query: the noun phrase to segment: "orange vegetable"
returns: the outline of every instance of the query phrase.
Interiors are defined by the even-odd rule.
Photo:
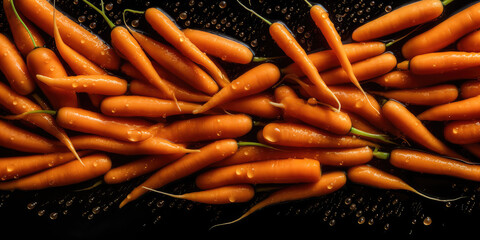
[[[369,91],[370,93],[387,98],[396,100],[405,104],[417,105],[428,106],[432,106],[446,104],[455,101],[458,97],[459,91],[456,85],[450,84],[440,84],[426,87],[409,89],[401,89],[382,91]]]
[[[447,123],[444,127],[444,136],[446,140],[452,143],[465,145],[466,144],[471,144],[480,142],[480,121],[476,119],[471,120],[463,120],[451,121]]]

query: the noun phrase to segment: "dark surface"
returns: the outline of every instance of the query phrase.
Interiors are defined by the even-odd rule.
[[[140,237],[157,238],[211,235],[230,237],[259,237],[258,233],[265,233],[271,236],[282,236],[289,234],[322,238],[327,236],[376,237],[394,237],[413,238],[443,236],[465,236],[475,232],[479,217],[478,200],[478,184],[445,177],[439,177],[405,172],[393,169],[395,173],[420,190],[430,194],[445,197],[468,196],[464,199],[448,203],[431,201],[404,191],[390,191],[368,188],[349,183],[339,191],[327,196],[270,206],[235,224],[214,229],[209,232],[209,226],[236,218],[265,195],[260,194],[250,203],[221,206],[212,206],[174,199],[151,193],[119,210],[118,205],[128,192],[143,181],[144,177],[117,185],[100,185],[88,190],[76,191],[94,185],[99,179],[73,186],[30,192],[0,192],[0,236],[9,235],[13,237],[28,236],[69,239],[117,237]],[[121,11],[125,8],[140,10],[155,6],[161,7],[177,21],[180,27],[202,28],[220,32],[244,42],[254,50],[257,56],[279,56],[283,54],[268,35],[267,25],[245,11],[234,1],[195,0],[181,1],[160,1],[132,0],[105,0],[106,7],[112,18],[121,21]],[[301,1],[287,1],[251,0],[251,8],[272,20],[281,20],[287,23],[305,49],[310,52],[325,49],[325,41],[309,17],[305,3]],[[318,2],[325,6],[346,43],[354,28],[406,2],[381,0],[369,1],[342,0]],[[56,1],[57,7],[108,41],[108,29],[101,17],[79,0]],[[163,189],[168,192],[183,193],[195,188],[189,178],[168,185]],[[141,15],[128,13],[127,22],[155,36],[145,23]],[[443,17],[450,15],[468,3],[457,0],[449,5]],[[232,77],[242,72],[247,66],[225,65]],[[0,16],[2,32],[9,33],[7,21]],[[391,170],[387,163],[375,160],[374,165]],[[114,164],[120,164],[121,157],[113,156]],[[11,153],[7,150],[2,150],[5,156]],[[100,1],[91,1],[98,6]],[[400,62],[402,57],[396,54]]]

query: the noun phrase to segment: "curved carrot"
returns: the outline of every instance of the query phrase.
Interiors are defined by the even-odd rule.
[[[159,35],[160,35],[168,42],[184,55],[194,62],[204,67],[221,88],[227,86],[230,82],[227,76],[223,74],[221,70],[216,65],[209,57],[195,46],[167,14],[159,9],[155,8],[148,8],[145,12],[145,19]]]
[[[321,176],[321,167],[318,160],[310,159],[299,159],[289,158],[287,159],[279,159],[258,161],[215,168],[203,172],[196,176],[195,181],[196,186],[201,189],[210,189],[225,186],[239,184],[283,184],[292,183],[315,182],[319,180]]]
[[[480,66],[480,54],[475,52],[446,51],[427,53],[414,56],[410,60],[406,60],[398,64],[396,68],[403,70],[408,70],[415,74],[419,75],[432,74],[441,74],[447,72],[454,71]]]
[[[224,139],[222,140],[214,141],[201,148],[199,152],[191,153],[161,168],[145,181],[130,192],[127,196],[120,204],[120,208],[132,201],[140,197],[148,191],[145,187],[156,189],[160,188],[167,184],[179,179],[190,175],[204,168],[209,165],[221,160],[231,155],[237,151],[238,145],[234,139]]]
[[[86,57],[100,66],[112,70],[116,70],[120,67],[121,60],[113,48],[108,45],[101,39],[66,16],[59,12],[56,18],[60,32],[64,41],[71,47]],[[38,27],[51,36],[53,36],[53,19],[54,7],[47,0],[23,0],[21,1],[17,1],[18,8],[22,14],[33,22]]]
[[[175,121],[163,127],[158,128],[154,134],[154,136],[164,138],[174,142],[186,143],[187,142],[197,142],[201,141],[222,139],[229,138],[237,138],[245,135],[251,131],[253,124],[252,118],[244,114],[221,114],[219,115],[210,115]]]
[[[22,55],[18,51],[15,45],[4,35],[0,33],[0,70],[3,74],[11,87],[18,93],[22,95],[27,95],[33,92],[36,87],[34,79],[31,76],[28,70],[27,65],[24,60]]]
[[[245,184],[239,184],[237,185],[225,186],[211,189],[193,192],[186,193],[178,195],[164,192],[146,187],[143,187],[151,191],[172,197],[182,199],[208,204],[226,204],[247,202],[253,198],[255,194],[255,190],[251,185]]]
[[[38,74],[35,76],[38,80],[49,86],[77,92],[82,92],[94,94],[107,95],[123,95],[127,90],[127,81],[121,78],[111,75],[81,75],[61,77],[50,77]]]
[[[83,166],[77,161],[73,161],[39,172],[29,176],[6,182],[0,182],[0,190],[35,190],[70,185],[82,182],[101,176],[111,168],[112,163],[107,154],[93,154],[83,158],[85,162]]]
[[[417,55],[435,52],[453,43],[463,36],[477,29],[480,25],[480,19],[478,13],[480,10],[480,3],[476,3],[447,18],[447,19],[430,29],[408,40],[402,47],[402,53],[405,58],[410,59]]]
[[[451,1],[429,0],[424,0],[418,1],[403,6],[362,25],[354,30],[352,34],[352,39],[359,42],[376,39],[419,25],[432,21],[441,16],[444,10],[444,5],[448,4]]]
[[[403,105],[396,101],[392,100],[388,100],[382,107],[382,112],[386,118],[406,136],[422,146],[439,154],[457,158],[463,159],[463,157],[450,148],[434,135],[430,131],[429,129],[425,127],[419,119]]]
[[[227,102],[244,97],[256,94],[264,91],[273,86],[280,78],[280,71],[278,67],[271,63],[264,63],[250,69],[224,87],[210,98],[209,100],[200,107],[194,110],[193,113],[196,114],[204,112]]]
[[[428,109],[417,115],[417,118],[421,120],[437,121],[460,120],[469,120],[479,118],[480,114],[474,109],[478,109],[480,106],[480,96],[476,96],[474,97],[460,100],[432,107]]]
[[[254,55],[253,51],[245,44],[229,37],[225,36],[220,33],[215,33],[207,31],[196,29],[187,28],[182,30],[186,37],[196,46],[202,51],[209,55],[219,58],[223,61],[236,63],[243,64],[247,64],[253,61]]]
[[[455,101],[458,97],[459,93],[458,86],[451,84],[441,84],[427,87],[410,89],[402,89],[382,91],[368,91],[372,94],[380,96],[391,99],[394,99],[405,104],[419,105],[426,106],[432,106],[446,104]]]
[[[217,224],[211,227],[210,229],[221,226],[235,223],[245,218],[255,212],[265,207],[276,204],[284,202],[317,197],[323,196],[329,194],[338,190],[343,187],[346,183],[347,179],[345,173],[340,171],[335,171],[324,174],[317,182],[311,183],[301,183],[290,186],[285,187],[272,193],[268,197],[257,203],[245,213],[241,216],[235,220],[229,222]]]
[[[461,83],[459,87],[460,97],[461,99],[465,99],[473,97],[480,95],[480,80],[474,79],[476,80],[468,80]]]
[[[480,31],[478,30],[472,31],[474,32],[469,33],[461,38],[456,44],[456,48],[458,51],[473,52],[479,52],[480,50],[479,37],[480,39]]]
[[[446,140],[452,143],[457,144],[469,144],[476,143],[480,142],[480,120],[458,120],[456,121],[451,121],[447,123],[444,127],[444,136]]]
[[[271,102],[274,101],[274,95],[269,91],[263,91],[263,92],[256,94],[237,99],[220,105],[213,109],[222,109],[228,112],[239,113],[243,113],[252,116],[254,116],[266,119],[275,119],[280,117],[281,113],[280,109],[272,105]]]

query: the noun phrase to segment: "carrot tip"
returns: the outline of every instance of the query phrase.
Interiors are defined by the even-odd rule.
[[[409,68],[409,62],[410,61],[406,60],[404,61],[403,61],[397,64],[397,68],[401,70],[408,70]]]

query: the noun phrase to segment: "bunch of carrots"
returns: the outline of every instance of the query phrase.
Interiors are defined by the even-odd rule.
[[[327,41],[328,49],[307,54],[284,23],[266,19],[245,3],[236,1],[245,13],[263,20],[272,39],[291,61],[286,67],[276,63],[274,58],[257,57],[248,46],[223,35],[196,29],[181,29],[167,13],[155,7],[140,10],[125,9],[124,14],[141,14],[156,33],[150,34],[126,25],[116,25],[108,18],[103,5],[97,6],[86,0],[81,1],[103,16],[111,31],[111,42],[105,42],[59,11],[47,0],[3,0],[3,6],[11,32],[0,36],[0,67],[4,77],[0,85],[0,103],[4,111],[0,121],[0,146],[18,154],[0,158],[0,190],[33,190],[70,185],[100,177],[105,184],[119,184],[144,175],[145,181],[132,190],[121,203],[120,208],[150,192],[208,204],[231,204],[251,201],[256,196],[257,186],[275,186],[268,195],[237,219],[214,226],[234,223],[264,207],[278,203],[323,196],[341,189],[348,181],[371,187],[409,191],[434,201],[452,201],[462,198],[444,199],[422,193],[400,178],[371,164],[373,159],[388,161],[392,167],[416,172],[480,181],[480,167],[475,160],[480,156],[480,74],[480,13],[480,3],[473,4],[451,16],[443,16],[444,9],[452,1],[424,0],[407,4],[357,28],[352,35],[353,42],[344,43],[325,9],[321,5],[305,2],[311,18]],[[163,192],[162,187],[192,175],[198,190],[180,194]],[[408,29],[412,30],[404,39],[401,56],[397,56],[387,49],[403,41],[389,41],[391,35]],[[223,61],[249,67],[233,80],[222,67]],[[443,135],[432,131],[425,122],[443,122]],[[432,22],[436,23],[424,32],[417,32],[420,26]],[[45,36],[53,37],[54,47],[47,47]],[[127,163],[115,161],[121,155],[129,156]],[[416,113],[411,106],[425,110]]]

